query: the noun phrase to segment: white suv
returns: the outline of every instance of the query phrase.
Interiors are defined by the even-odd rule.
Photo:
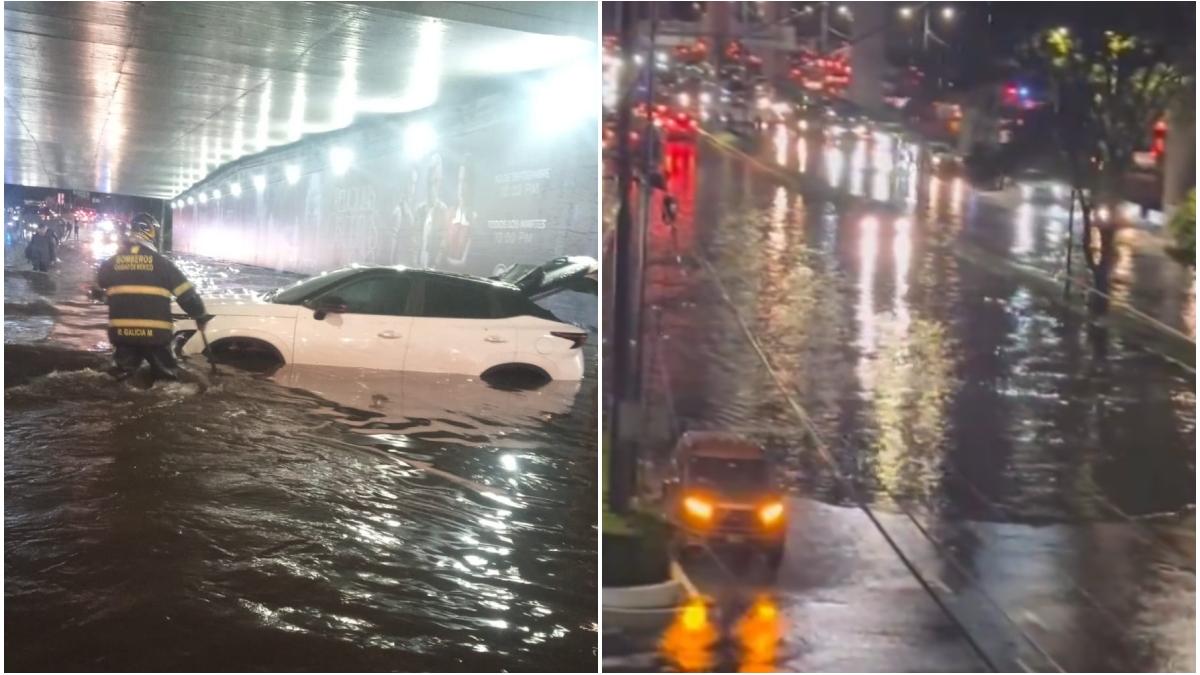
[[[207,301],[207,309],[214,317],[206,327],[206,337],[217,358],[236,352],[258,353],[277,363],[487,376],[504,371],[522,371],[555,380],[581,380],[584,372],[583,348],[588,335],[583,329],[561,321],[531,300],[552,291],[550,280],[565,287],[594,268],[595,260],[571,258],[577,273],[548,275],[537,268],[525,284],[401,267],[351,267],[324,273],[249,301]],[[202,355],[205,346],[192,320],[177,321],[175,351],[182,356]]]

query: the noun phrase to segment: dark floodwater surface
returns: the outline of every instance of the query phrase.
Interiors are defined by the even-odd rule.
[[[554,384],[537,391],[505,392],[462,378],[311,368],[287,368],[269,377],[223,368],[220,376],[206,375],[204,363],[189,366],[205,381],[141,389],[115,384],[105,374],[104,307],[89,304],[81,289],[89,281],[87,250],[64,250],[64,268],[46,276],[6,266],[5,513],[5,666],[11,670],[586,670],[594,667],[596,648],[595,382]],[[291,277],[197,258],[182,263],[204,294],[236,294],[276,287]]]

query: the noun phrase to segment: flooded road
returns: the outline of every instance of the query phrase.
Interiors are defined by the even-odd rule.
[[[16,670],[585,670],[594,667],[596,648],[595,379],[531,391],[500,391],[464,378],[291,367],[266,377],[226,368],[202,384],[160,384],[147,391],[113,383],[105,373],[104,306],[90,305],[81,289],[90,282],[86,250],[66,249],[62,268],[47,277],[6,266],[5,500],[6,668]],[[180,262],[206,298],[266,290],[292,281],[289,276],[196,258]]]
[[[1030,253],[1049,249],[1054,229],[1012,228],[960,181],[927,175],[882,142],[828,143],[783,132],[747,155],[709,143],[671,148],[672,190],[681,200],[677,231],[656,224],[650,235],[646,334],[660,336],[652,345],[652,399],[670,408],[678,428],[735,430],[760,441],[781,465],[791,491],[788,545],[782,567],[774,580],[759,564],[705,555],[687,563],[687,573],[716,606],[681,616],[654,639],[629,636],[605,662],[616,667],[818,670],[1192,670],[1195,666],[1195,370],[1165,357],[1154,343],[1137,341],[1062,304],[988,261],[965,257],[959,245],[964,228],[985,228]]]

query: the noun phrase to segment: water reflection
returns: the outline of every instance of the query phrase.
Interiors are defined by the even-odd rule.
[[[866,170],[866,148],[863,139],[856,138],[854,141],[853,149],[850,161],[850,181],[848,191],[851,195],[858,196],[864,196],[864,186]]]
[[[907,298],[909,290],[909,277],[912,253],[912,222],[906,218],[900,218],[895,220],[893,224],[894,236],[892,245],[895,275],[893,307],[896,314],[898,339],[906,339],[909,325],[911,321],[909,306]]]
[[[832,188],[837,189],[841,184],[845,167],[845,155],[843,150],[832,143],[823,150],[825,160],[824,165],[826,181]]]
[[[1015,255],[1024,256],[1032,252],[1034,245],[1033,241],[1035,225],[1033,205],[1027,202],[1021,204],[1018,208],[1015,215],[1015,222],[1014,239],[1010,250]]]
[[[779,657],[779,646],[786,629],[775,601],[769,595],[761,594],[741,618],[734,630],[740,655],[739,672],[776,672]]]
[[[878,201],[886,201],[890,199],[891,174],[889,170],[885,170],[877,168],[872,172],[873,179],[872,183],[871,198]]]
[[[960,177],[956,177],[951,181],[950,214],[957,216],[962,214],[964,196],[965,192],[964,187],[964,180]]]
[[[775,127],[775,131],[773,139],[773,143],[775,150],[775,162],[780,166],[786,166],[788,158],[788,131],[785,125],[778,123]]]
[[[718,639],[718,631],[710,620],[708,607],[703,598],[694,597],[678,610],[673,621],[663,634],[659,643],[660,652],[672,667],[682,672],[700,672],[711,671],[715,662],[713,651]]]
[[[860,348],[860,369],[866,361],[873,352],[876,344],[876,316],[874,302],[875,275],[877,267],[876,259],[878,254],[879,220],[874,216],[865,216],[858,222],[858,233],[859,249],[857,258],[858,270],[858,297],[856,314],[860,327],[858,344]],[[864,388],[869,389],[870,385],[864,381]]]

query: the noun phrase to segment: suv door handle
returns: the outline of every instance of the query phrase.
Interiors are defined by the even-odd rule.
[[[495,335],[490,335],[484,339],[486,342],[493,343],[505,343],[508,341],[503,338],[499,336]]]
[[[402,336],[391,330],[387,330],[379,333],[378,332],[378,336],[385,339],[397,339]]]

